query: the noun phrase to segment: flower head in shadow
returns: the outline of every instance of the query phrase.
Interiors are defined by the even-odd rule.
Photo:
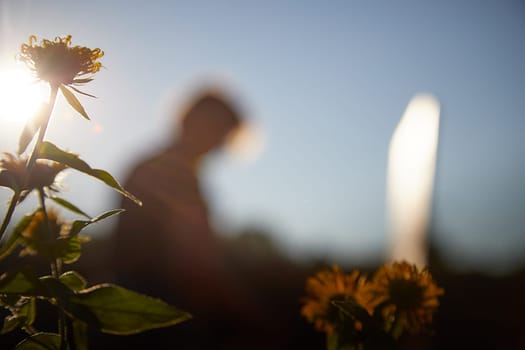
[[[21,193],[21,200],[23,200],[28,193],[35,189],[41,189],[47,192],[58,192],[57,179],[57,175],[67,167],[60,163],[42,159],[38,159],[34,164],[28,176],[27,173],[27,159],[24,157],[17,157],[9,153],[4,153],[4,157],[0,161],[0,186],[10,188],[17,192]]]
[[[98,48],[92,49],[80,46],[71,46],[71,35],[62,37],[57,37],[53,40],[43,39],[38,45],[36,36],[30,36],[28,43],[21,45],[20,60],[26,63],[35,73],[38,79],[48,82],[55,86],[87,83],[93,79],[91,75],[101,70],[102,64],[97,60],[103,56],[103,51]]]
[[[424,326],[430,324],[434,313],[437,309],[439,305],[438,297],[444,294],[444,290],[437,286],[427,269],[420,270],[414,265],[404,262],[395,262],[391,266],[385,265],[380,268],[375,275],[372,281],[367,287],[365,294],[369,297],[369,302],[378,308],[387,323],[391,325],[396,319],[401,320],[403,327],[412,333],[416,333],[422,330]]]
[[[36,245],[48,240],[61,236],[61,234],[63,223],[59,217],[57,211],[51,208],[46,211],[46,216],[42,210],[36,211],[27,227],[22,231],[21,235],[27,245],[30,246]]]
[[[339,310],[331,303],[334,301],[341,301],[350,300],[359,301],[360,297],[360,289],[364,283],[364,279],[360,278],[360,272],[356,270],[349,274],[344,274],[338,266],[334,265],[331,270],[324,270],[319,272],[314,276],[307,279],[306,286],[306,290],[309,296],[304,299],[304,304],[300,312],[306,319],[314,324],[317,330],[330,334],[334,332],[335,324],[338,320],[337,314]],[[356,324],[357,329],[360,326]]]
[[[20,252],[20,256],[31,255],[37,254],[52,259],[61,258],[64,263],[71,263],[77,260],[80,255],[81,244],[88,241],[87,237],[76,235],[69,235],[72,225],[63,221],[58,212],[53,208],[47,208],[45,213],[41,208],[29,217],[29,221],[21,232],[20,243],[25,247]]]

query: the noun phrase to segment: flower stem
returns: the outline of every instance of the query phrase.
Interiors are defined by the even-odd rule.
[[[23,327],[22,328],[26,333],[30,335],[33,335],[38,332],[37,331],[35,328],[30,325],[26,325]]]
[[[20,196],[20,191],[15,191],[17,192],[14,192],[12,197],[7,211],[2,222],[2,224],[0,228],[0,239],[1,239],[7,227],[14,212],[14,210],[16,206]]]
[[[47,228],[48,234],[48,239],[52,241],[57,239],[53,233],[51,226],[51,225],[47,212],[45,204],[45,195],[43,189],[38,189],[39,200],[42,211],[44,218],[44,222]],[[58,279],[60,275],[60,271],[58,269],[58,265],[55,261],[51,261],[51,272],[53,277]]]
[[[57,96],[58,90],[58,85],[51,85],[50,90],[50,94],[49,101],[44,122],[42,124],[39,131],[38,137],[26,167],[26,177],[24,183],[28,180],[31,170],[40,152],[40,148],[45,136],[49,122],[52,111],[53,111]]]
[[[67,326],[67,320],[64,312],[59,305],[58,310],[59,315],[58,326],[58,332],[60,336],[61,342],[60,349],[63,350],[67,349],[67,335],[68,331]],[[40,204],[48,231],[49,239],[56,240],[57,238],[54,234],[52,230],[50,221],[47,212],[45,204],[45,196],[44,192],[41,187],[38,191]],[[51,272],[53,277],[57,279],[60,277],[61,273],[62,261],[59,259],[55,259],[50,262]]]
[[[46,113],[45,114],[45,119],[43,123],[40,128],[37,140],[34,147],[26,166],[26,171],[22,182],[26,184],[29,179],[30,173],[33,166],[38,156],[40,149],[42,143],[45,135],[52,111],[53,111],[57,96],[58,90],[58,85],[50,85],[50,95]],[[18,203],[22,191],[20,189],[14,193],[12,197],[7,211],[2,222],[0,229],[0,239],[1,239],[6,230],[14,212],[15,208]]]
[[[42,144],[56,100],[58,91],[58,85],[50,85],[50,94],[48,106],[45,115],[45,119],[40,128],[37,140],[27,164],[24,183],[28,182],[30,172],[38,157],[40,152],[40,148]],[[59,315],[58,326],[58,330],[60,337],[60,349],[63,350],[67,349],[67,320],[64,312],[59,306],[58,311]],[[53,234],[45,205],[45,195],[43,190],[41,187],[38,191],[40,203],[48,230],[49,238],[56,239]],[[61,262],[59,258],[50,262],[52,276],[57,279],[61,276]]]
[[[391,325],[390,334],[391,334],[393,338],[397,340],[401,335],[403,331],[404,327],[404,324],[406,316],[404,312],[397,312],[395,316],[395,320],[392,326]]]

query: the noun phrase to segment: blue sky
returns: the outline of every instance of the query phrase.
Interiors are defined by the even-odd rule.
[[[94,166],[106,169],[123,181],[133,163],[169,138],[173,128],[172,105],[179,106],[192,88],[210,77],[225,79],[248,115],[265,131],[265,150],[253,164],[245,164],[222,155],[208,163],[204,181],[217,224],[232,229],[254,224],[263,225],[296,257],[324,253],[334,260],[361,260],[372,254],[382,254],[387,247],[384,204],[387,148],[392,133],[411,97],[420,92],[432,93],[441,101],[442,111],[434,212],[435,237],[450,263],[465,269],[507,271],[524,262],[525,244],[525,142],[522,136],[525,130],[525,4],[521,1],[329,1],[162,1],[150,2],[116,1],[58,1],[0,0],[0,70],[13,66],[13,56],[30,34],[48,38],[71,33],[75,44],[102,48],[106,53],[102,61],[106,68],[87,89],[100,98],[83,101],[94,121],[87,123],[60,104],[47,138],[80,154]],[[72,173],[67,178],[67,198],[93,214],[119,205],[118,196],[98,183]],[[0,149],[15,151],[17,129],[0,120]]]

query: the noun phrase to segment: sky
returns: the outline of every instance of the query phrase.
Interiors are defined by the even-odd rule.
[[[326,256],[335,261],[357,261],[384,254],[388,246],[385,206],[387,154],[391,136],[410,99],[418,93],[432,93],[441,103],[441,123],[433,214],[433,239],[451,267],[505,273],[525,264],[525,142],[522,136],[525,130],[525,4],[521,1],[292,1],[98,1],[82,2],[72,1],[0,0],[0,72],[15,68],[15,54],[32,33],[43,39],[71,33],[74,44],[104,49],[103,69],[85,89],[99,98],[81,98],[93,121],[86,122],[59,100],[47,137],[58,145],[79,154],[94,167],[106,169],[123,182],[133,165],[172,138],[174,130],[174,108],[180,108],[192,91],[210,81],[225,87],[240,103],[264,147],[255,159],[244,161],[219,153],[206,164],[203,180],[215,224],[223,231],[234,231],[250,226],[262,227],[294,257]],[[94,180],[70,172],[65,179],[65,197],[93,215],[119,205],[119,195]],[[0,120],[0,150],[15,152],[21,121]],[[0,194],[7,200],[8,191]]]

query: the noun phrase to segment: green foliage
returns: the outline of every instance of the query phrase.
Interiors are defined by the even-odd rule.
[[[85,119],[90,120],[90,119],[86,112],[84,108],[74,94],[70,91],[68,89],[65,85],[61,84],[60,89],[63,95],[66,99],[69,104],[79,113],[85,118]]]
[[[50,84],[51,91],[48,103],[43,104],[38,112],[25,126],[19,138],[18,154],[23,154],[34,140],[34,147],[27,161],[8,155],[2,161],[0,171],[0,186],[12,189],[13,193],[9,207],[4,217],[0,231],[1,239],[9,224],[15,209],[28,194],[37,192],[40,206],[29,214],[22,217],[6,240],[0,241],[0,260],[16,252],[21,247],[19,256],[29,253],[48,259],[51,270],[51,276],[38,276],[29,266],[19,267],[0,276],[0,305],[10,313],[3,321],[0,335],[22,328],[29,336],[16,346],[16,350],[69,350],[73,344],[76,350],[88,350],[87,327],[94,327],[103,332],[124,335],[177,324],[191,318],[189,314],[160,300],[109,284],[102,284],[89,287],[85,278],[75,271],[62,272],[63,265],[75,262],[80,258],[82,245],[88,238],[80,235],[81,231],[93,224],[122,213],[122,209],[110,210],[96,217],[92,217],[64,198],[49,194],[58,190],[51,187],[56,175],[67,166],[101,181],[139,205],[141,201],[125,190],[111,174],[104,170],[92,168],[76,154],[64,151],[44,138],[59,88],[69,104],[86,119],[90,119],[82,105],[70,89],[94,98],[71,85],[58,84],[56,77],[46,75],[44,80]],[[95,61],[103,55],[100,49],[93,50],[79,46],[69,47],[70,39],[70,35],[39,46],[30,39],[31,44],[23,46],[25,62],[33,66],[43,57],[52,57],[46,64],[65,63],[68,74],[72,74],[70,68],[79,65],[77,60],[68,65],[68,59],[83,60],[92,74],[99,71],[101,64]],[[36,299],[46,301],[58,309],[58,333],[40,332],[33,327],[37,311]],[[55,211],[46,208],[49,200],[83,218],[64,223]],[[79,85],[86,84],[93,80],[92,76],[84,77],[86,70],[73,75],[73,83]],[[41,55],[32,55],[37,51],[53,50],[57,46],[61,47],[60,53],[66,55],[59,60],[55,55],[57,51]],[[41,164],[37,159],[45,159],[57,162],[39,171]],[[78,54],[89,51],[89,58]],[[55,67],[49,71],[61,71],[60,67]],[[67,330],[72,325],[72,331]]]
[[[70,302],[76,308],[72,313],[80,312],[74,315],[89,324],[95,326],[105,332],[113,334],[129,334],[138,333],[146,330],[174,325],[183,321],[188,320],[191,316],[187,313],[167,304],[163,301],[140,294],[115,285],[106,284],[96,286],[78,293],[71,297]],[[97,324],[91,324],[95,319]]]
[[[58,334],[41,332],[33,335],[25,339],[16,346],[15,350],[61,350],[60,346],[61,342],[61,338]]]
[[[386,332],[383,328],[382,321],[378,318],[371,316],[360,304],[353,300],[346,300],[342,301],[332,301],[332,303],[340,312],[340,320],[336,326],[336,330],[327,340],[332,349],[337,350],[349,346],[357,347],[361,343],[365,349],[372,349],[397,350],[399,346],[392,335]],[[355,322],[359,322],[361,328],[358,333],[355,328]]]
[[[31,222],[33,218],[35,213],[23,216],[22,218],[16,226],[12,234],[8,238],[7,242],[0,248],[0,260],[8,256],[16,247],[19,242],[22,233],[27,227]]]
[[[39,278],[29,269],[22,269],[5,275],[0,281],[0,294],[22,296],[17,305],[20,311],[16,313],[17,320],[10,320],[4,327],[10,331],[16,328],[34,322],[34,297],[46,299],[52,302],[64,311],[72,318],[93,326],[107,333],[124,335],[138,333],[146,330],[174,325],[192,318],[189,314],[160,300],[143,295],[115,285],[107,284],[97,285],[86,289],[86,280],[76,272],[70,271],[61,275],[58,280],[49,275]]]
[[[73,325],[73,336],[76,350],[88,350],[88,336],[87,332],[88,328],[87,324],[79,320],[74,319],[72,323]]]
[[[87,237],[78,235],[83,229],[92,224],[122,212],[122,209],[113,209],[89,220],[77,220],[71,223],[69,230],[63,234],[55,236],[45,236],[33,235],[29,238],[22,235],[33,219],[37,212],[24,216],[8,239],[6,243],[0,250],[0,259],[6,257],[14,250],[17,245],[21,245],[26,248],[21,253],[36,253],[41,255],[50,259],[62,259],[62,263],[69,264],[78,260],[81,254],[81,245],[89,240]]]
[[[69,167],[91,176],[103,182],[125,196],[132,200],[141,206],[141,201],[123,188],[113,176],[104,170],[91,168],[87,163],[80,159],[78,155],[64,151],[59,148],[52,143],[46,141],[42,143],[38,156],[39,158],[53,160],[68,166]]]
[[[33,118],[30,119],[25,125],[19,138],[19,148],[17,152],[19,155],[25,152],[25,151],[39,129],[43,126],[46,121],[49,114],[49,104],[43,103],[38,111]]]
[[[35,319],[36,315],[36,299],[33,297],[29,298],[20,298],[14,306],[9,309],[13,314],[5,318],[3,327],[0,333],[3,334],[10,332],[18,328],[28,327],[32,325]]]
[[[59,278],[60,282],[67,286],[67,287],[75,292],[81,291],[87,287],[87,282],[80,274],[75,271],[68,271],[60,276]]]
[[[4,274],[0,279],[0,293],[9,296],[22,296],[26,297],[37,296],[49,296],[46,290],[32,270],[28,267],[24,267]]]
[[[52,200],[56,203],[69,210],[75,213],[83,216],[87,218],[91,219],[91,217],[83,211],[73,204],[66,200],[62,198],[55,196],[51,196],[53,197],[47,197]]]
[[[110,217],[121,213],[124,212],[124,209],[115,209],[106,212],[98,216],[87,221],[85,220],[77,220],[72,223],[70,230],[68,234],[71,235],[76,235],[82,230],[88,226]]]

